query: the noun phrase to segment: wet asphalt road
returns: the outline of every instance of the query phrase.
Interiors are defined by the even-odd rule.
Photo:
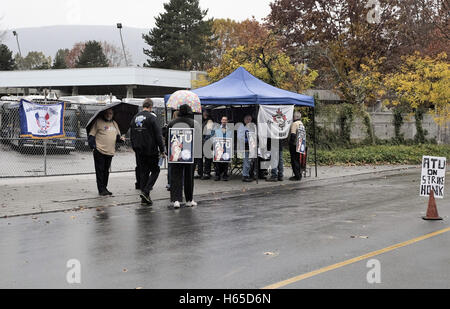
[[[440,215],[446,220],[438,222],[426,222],[421,219],[426,210],[427,200],[418,196],[420,170],[392,176],[366,176],[333,183],[302,184],[298,190],[285,187],[264,192],[247,197],[243,196],[203,202],[194,209],[171,210],[162,202],[150,209],[135,205],[92,210],[0,219],[0,288],[185,288],[189,289],[232,288],[261,288],[305,273],[449,227],[450,199],[437,200]],[[363,261],[290,284],[284,288],[450,288],[450,232],[376,257],[381,263],[382,284],[367,284],[367,261]],[[72,258],[81,262],[81,284],[69,285],[66,280],[67,262]]]

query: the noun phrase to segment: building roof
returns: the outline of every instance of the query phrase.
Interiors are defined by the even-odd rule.
[[[125,67],[121,68],[93,68],[71,69],[19,71],[0,71],[0,87],[11,88],[59,87],[86,86],[108,86],[129,85],[183,88],[191,88],[191,72],[163,69],[132,67]]]

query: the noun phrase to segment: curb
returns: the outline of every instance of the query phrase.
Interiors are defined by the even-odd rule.
[[[273,189],[292,190],[296,190],[327,185],[340,181],[344,183],[354,181],[355,176],[359,179],[378,174],[376,178],[381,177],[402,171],[406,171],[419,170],[419,167],[412,166],[410,167],[403,167],[380,171],[366,172],[351,175],[347,175],[321,179],[312,178],[301,182],[277,184],[278,183],[260,188],[246,188],[239,190],[233,190],[225,192],[220,192],[213,196],[209,193],[196,195],[197,202],[221,201],[220,200],[246,196],[256,195]],[[37,212],[0,216],[1,219],[48,214],[67,212],[74,212],[82,210],[105,209],[114,207],[127,206],[139,204],[137,201],[131,202],[116,203],[113,205],[109,205],[100,207],[96,206],[92,206],[60,209]],[[155,198],[154,202],[170,201],[167,197],[162,198]],[[135,196],[133,195],[122,195],[122,197]]]

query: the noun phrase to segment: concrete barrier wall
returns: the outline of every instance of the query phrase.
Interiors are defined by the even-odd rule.
[[[393,114],[390,112],[376,112],[371,114],[375,134],[379,139],[386,140],[395,137],[395,130],[393,122]],[[434,120],[432,115],[426,114],[422,124],[424,130],[428,131],[427,139],[435,138],[440,143],[450,144],[450,123],[448,123],[446,127],[439,127]],[[401,133],[403,133],[405,139],[413,139],[417,132],[416,128],[414,115],[404,114],[404,122],[401,129]],[[351,135],[352,140],[363,140],[366,136],[366,129],[361,118],[356,118],[353,124]],[[317,120],[318,125],[332,130],[336,132],[340,129],[337,121],[331,122],[319,116]]]

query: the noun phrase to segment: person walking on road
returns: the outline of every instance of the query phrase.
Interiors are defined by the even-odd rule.
[[[176,209],[180,208],[183,198],[183,186],[187,207],[193,207],[198,205],[193,199],[194,185],[194,163],[186,163],[182,164],[170,163],[170,198],[174,208]],[[191,108],[187,105],[181,105],[179,112],[178,117],[170,122],[168,126],[168,131],[169,133],[171,128],[196,128],[196,123],[193,118],[193,113]],[[193,140],[195,144],[198,137],[194,134]]]
[[[153,101],[150,99],[146,99],[143,104],[143,111],[137,114],[130,123],[131,133],[131,142],[133,150],[135,151],[140,173],[140,184],[141,194],[140,196],[143,203],[151,206],[153,203],[151,199],[150,194],[160,174],[159,160],[160,156],[165,157],[165,149],[161,129],[157,123],[156,118],[151,112],[153,105]]]
[[[294,121],[291,126],[290,134],[289,139],[289,149],[291,161],[291,165],[293,170],[294,176],[288,180],[295,181],[301,181],[302,177],[300,162],[300,154],[297,150],[297,141],[298,137],[297,134],[300,127],[303,127],[303,124],[301,120],[301,112],[294,112]]]
[[[135,188],[137,190],[141,190],[141,179],[139,161],[137,153],[135,151],[135,158],[136,162],[135,175],[136,179]],[[150,110],[151,115],[153,115],[156,119],[157,117],[157,115]]]
[[[125,139],[121,137],[120,130],[117,124],[113,119],[114,113],[113,109],[108,109],[100,115],[92,126],[89,133],[88,142],[90,147],[93,151],[94,160],[96,175],[97,188],[100,196],[107,196],[114,195],[107,189],[109,178],[109,174],[113,156],[115,155],[116,147],[116,143],[123,142]]]

